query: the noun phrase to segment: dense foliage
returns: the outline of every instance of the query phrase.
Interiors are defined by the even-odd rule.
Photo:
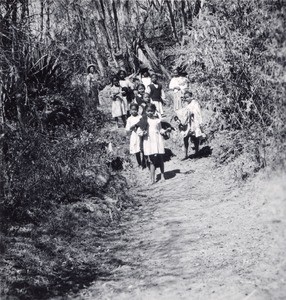
[[[195,21],[184,44],[181,48],[177,64],[184,66],[189,73],[197,98],[215,112],[213,119],[209,125],[212,131],[224,130],[237,133],[231,136],[230,145],[223,145],[221,156],[224,159],[229,151],[236,156],[244,151],[253,153],[259,168],[275,159],[276,163],[280,163],[281,154],[285,151],[285,80],[283,76],[285,68],[285,35],[284,12],[285,8],[280,1],[273,2],[265,1],[256,2],[248,1],[219,1],[210,1],[206,5],[200,18]]]

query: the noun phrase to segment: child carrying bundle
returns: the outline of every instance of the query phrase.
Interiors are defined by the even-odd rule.
[[[138,126],[138,122],[140,121],[141,117],[142,116],[138,115],[138,111],[139,107],[137,103],[131,103],[130,106],[130,117],[128,117],[126,125],[126,130],[127,132],[131,132],[130,141],[130,154],[135,154],[136,159],[139,167],[143,167],[144,166],[143,161],[143,159],[141,159],[141,138],[138,134],[137,132]]]
[[[188,155],[189,139],[194,143],[195,151],[195,155],[197,155],[199,150],[199,146],[201,138],[205,136],[202,130],[202,120],[201,109],[199,104],[196,100],[192,98],[192,94],[189,90],[184,93],[183,108],[176,111],[177,116],[174,119],[179,126],[179,130],[183,138],[184,144],[185,155],[184,159],[188,159]]]

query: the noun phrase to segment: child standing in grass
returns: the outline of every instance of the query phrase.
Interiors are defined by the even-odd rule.
[[[88,66],[87,71],[88,72],[86,84],[87,84],[87,89],[89,104],[87,108],[88,109],[93,109],[91,108],[98,109],[96,108],[100,105],[99,100],[99,90],[102,90],[104,86],[102,83],[101,83],[99,74],[95,67],[96,66],[92,64]]]
[[[112,101],[112,117],[115,119],[117,127],[119,127],[119,122],[118,118],[121,117],[124,127],[126,126],[126,120],[127,108],[123,100],[122,91],[122,89],[119,84],[119,80],[116,76],[112,78],[112,85],[110,90],[110,94]]]
[[[141,152],[141,137],[137,134],[137,130],[138,128],[137,124],[141,118],[141,117],[142,116],[138,115],[138,111],[139,107],[137,103],[131,103],[130,106],[130,116],[127,120],[126,127],[125,127],[127,132],[131,132],[130,141],[130,154],[135,154],[138,165],[138,166],[142,166]]]
[[[155,177],[156,165],[159,165],[161,173],[161,180],[165,180],[164,173],[164,167],[163,154],[165,153],[164,144],[164,140],[162,134],[171,131],[170,129],[165,129],[167,130],[162,129],[161,125],[161,121],[159,118],[155,117],[156,107],[154,104],[146,104],[146,116],[143,116],[138,125],[139,125],[138,132],[137,130],[139,136],[143,136],[143,145],[144,155],[146,155],[149,166],[151,178],[151,182],[153,185],[156,181]]]

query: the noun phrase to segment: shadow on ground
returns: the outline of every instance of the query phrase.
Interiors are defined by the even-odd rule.
[[[176,170],[172,170],[170,171],[164,172],[165,178],[166,180],[174,178],[176,175],[177,174],[181,173],[180,169],[174,169]],[[156,180],[157,182],[160,178],[161,180],[161,174],[158,174],[156,178]]]
[[[172,157],[177,156],[172,152],[173,151],[167,148],[165,148],[165,152],[163,156],[164,163],[165,162],[170,161]]]
[[[192,154],[187,157],[190,159],[201,158],[210,156],[212,153],[212,148],[209,147],[211,146],[206,146],[202,148],[201,148],[197,154]]]

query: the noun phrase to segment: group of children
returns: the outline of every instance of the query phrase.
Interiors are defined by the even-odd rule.
[[[156,167],[160,167],[161,176],[161,180],[165,180],[163,156],[165,152],[164,145],[164,138],[168,137],[173,127],[163,119],[164,115],[163,108],[166,99],[165,94],[156,74],[152,74],[149,78],[146,72],[135,86],[126,76],[126,72],[122,70],[112,80],[112,84],[110,94],[112,101],[112,114],[118,127],[119,123],[119,118],[121,118],[126,130],[131,133],[130,138],[130,153],[135,155],[138,165],[143,168],[148,165],[151,176],[151,183],[156,183],[155,173]],[[188,158],[188,149],[190,140],[194,143],[195,149],[195,153],[198,153],[200,140],[203,135],[201,110],[198,102],[192,98],[192,94],[188,88],[188,82],[186,77],[180,75],[176,69],[171,80],[169,87],[173,94],[173,99],[175,115],[173,118],[183,139],[184,143],[185,154],[184,159]]]
[[[137,103],[139,108],[138,107],[140,116],[145,112],[147,103],[151,103],[154,104],[158,113],[162,115],[163,113],[163,105],[165,102],[165,94],[160,83],[158,83],[158,78],[156,74],[152,74],[150,78],[150,84],[146,85],[146,80],[144,85],[143,81],[135,85],[126,77],[126,72],[122,69],[118,74],[118,76],[114,76],[112,80],[110,92],[112,101],[112,117],[115,119],[117,127],[119,124],[119,118],[121,118],[125,127],[126,125],[126,118],[130,113],[130,103]]]

